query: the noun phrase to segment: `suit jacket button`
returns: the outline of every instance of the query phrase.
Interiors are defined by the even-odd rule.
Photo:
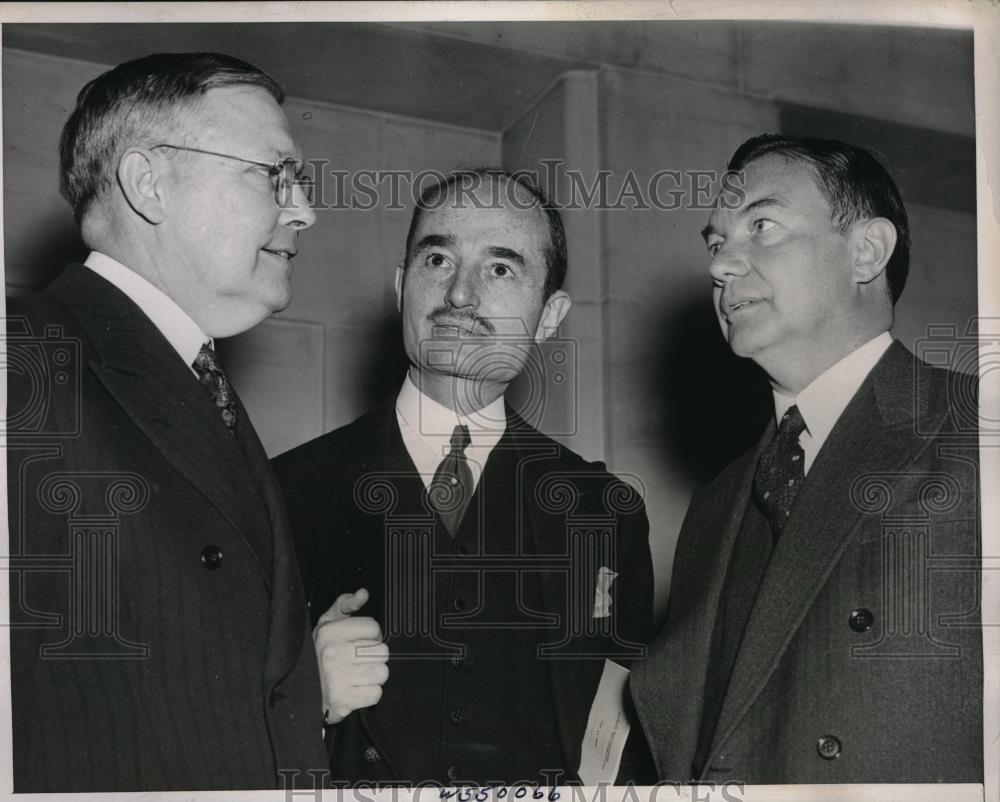
[[[201,552],[201,561],[204,567],[209,570],[217,570],[221,565],[223,556],[221,551],[216,545],[205,545]]]
[[[874,622],[874,616],[871,611],[863,608],[859,608],[852,613],[849,619],[849,625],[852,630],[860,633],[870,630]]]
[[[466,604],[465,600],[461,597],[456,597],[453,603],[454,609],[459,612],[464,612],[466,609]]]
[[[826,760],[832,760],[838,758],[841,752],[841,744],[838,738],[832,735],[828,735],[820,738],[817,743],[817,750],[820,757]]]
[[[465,717],[461,710],[457,708],[452,708],[449,712],[449,716],[451,721],[456,724],[461,723]]]
[[[461,775],[459,769],[455,766],[450,766],[446,772],[448,779],[454,782],[459,780]]]
[[[460,654],[456,654],[451,655],[450,660],[451,664],[456,667],[459,667],[463,665],[465,661],[464,657]]]
[[[367,762],[373,764],[379,762],[381,759],[381,755],[375,747],[370,746],[365,749],[364,758]]]

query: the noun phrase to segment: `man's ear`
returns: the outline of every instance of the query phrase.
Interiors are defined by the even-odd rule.
[[[857,222],[855,235],[853,277],[856,282],[862,284],[868,284],[883,273],[893,253],[898,237],[895,226],[885,218],[878,217]]]
[[[571,307],[571,298],[567,293],[561,290],[557,290],[546,300],[534,337],[535,341],[540,343],[554,335]]]
[[[161,174],[154,159],[148,151],[136,148],[126,151],[120,158],[117,171],[117,180],[123,195],[131,209],[151,224],[156,225],[162,223],[166,216],[162,196]]]
[[[401,261],[396,267],[394,283],[397,303],[397,310],[401,315],[402,311],[402,298],[403,286],[405,278],[405,261]]]

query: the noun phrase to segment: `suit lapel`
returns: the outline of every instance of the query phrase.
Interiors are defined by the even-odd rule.
[[[370,604],[379,610],[384,604],[388,590],[384,582],[387,561],[384,522],[394,512],[398,515],[399,498],[407,492],[399,484],[411,482],[419,486],[419,492],[423,494],[423,484],[407,451],[398,427],[394,398],[372,413],[372,423],[370,435],[367,439],[369,446],[360,456],[357,466],[346,473],[351,485],[344,488],[351,496],[343,501],[345,508],[350,510],[351,520],[355,522],[351,527],[351,535],[355,542],[356,554],[363,555],[375,569],[371,575],[379,577],[372,588]],[[373,525],[374,515],[362,511],[358,505],[355,484],[369,474],[384,474],[393,487],[393,497],[397,506],[387,510],[377,518],[377,528]],[[405,740],[405,732],[400,732],[393,741],[379,723],[378,706],[358,710],[359,719],[368,739],[377,750],[392,776],[400,779],[392,745],[402,736]],[[339,555],[330,554],[327,559],[340,559]],[[387,624],[383,619],[380,623],[384,631]]]
[[[559,553],[566,550],[566,531],[552,531],[551,524],[534,501],[534,492],[546,473],[559,470],[561,451],[553,442],[542,438],[537,431],[508,408],[507,413],[507,430],[504,436],[515,455],[516,475],[515,484],[521,520],[526,524],[536,553]],[[546,605],[546,613],[558,609],[551,603],[557,600],[548,597],[543,586],[542,597]]]
[[[395,403],[388,403],[369,413],[366,431],[357,437],[366,444],[355,453],[332,455],[338,463],[325,466],[304,481],[304,495],[308,500],[311,527],[316,537],[316,546],[332,602],[336,595],[357,589],[333,586],[340,584],[338,570],[345,560],[345,552],[352,564],[363,564],[372,586],[368,588],[372,595],[369,607],[374,610],[384,602],[384,582],[385,550],[383,517],[396,512],[400,496],[398,487],[401,482],[421,483],[402,441],[395,417]],[[387,494],[365,484],[366,479],[390,483],[392,490]],[[381,507],[383,501],[393,506]]]
[[[861,476],[888,471],[902,471],[926,446],[927,440],[914,436],[914,409],[927,406],[914,392],[914,359],[898,342],[883,357],[846,408],[816,458],[769,563],[748,622],[719,719],[712,751],[714,757],[754,702],[776,668],[786,648],[864,517],[852,500],[852,487]],[[747,473],[751,477],[755,466],[752,462]]]
[[[245,412],[245,407],[237,400],[242,416],[238,429],[241,448],[253,475],[265,506],[270,524],[270,540],[266,545],[270,556],[272,601],[270,608],[268,639],[263,677],[266,689],[271,689],[295,667],[301,653],[305,631],[303,620],[305,611],[303,587],[290,527],[279,484],[262,445]]]
[[[683,576],[674,575],[667,626],[649,647],[649,656],[634,666],[631,681],[632,694],[648,733],[659,775],[674,778],[688,775],[695,754],[702,713],[701,701],[708,673],[712,639],[724,583],[734,545],[750,498],[753,470],[761,452],[774,436],[776,428],[773,418],[757,445],[715,481],[713,498],[691,509],[683,527],[685,533],[701,533],[696,537],[684,540],[678,545],[691,553],[686,559],[687,570]],[[677,699],[693,699],[700,701],[678,706]],[[665,719],[663,711],[671,711],[671,718]]]
[[[72,309],[101,358],[90,362],[90,367],[108,391],[166,459],[182,475],[225,516],[253,554],[263,580],[270,586],[271,577],[265,568],[266,546],[270,537],[270,518],[236,443],[193,374],[153,324],[123,293],[87,268],[70,265],[49,291]]]

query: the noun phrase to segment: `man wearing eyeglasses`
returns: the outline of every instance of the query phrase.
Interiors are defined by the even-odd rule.
[[[300,155],[281,107],[283,92],[270,76],[245,62],[218,54],[158,54],[123,64],[85,86],[61,134],[61,182],[91,253],[83,264],[70,264],[45,291],[8,303],[9,455],[14,791],[21,792],[238,789],[310,786],[327,763],[322,744],[320,687],[301,586],[280,493],[256,433],[214,352],[214,340],[244,332],[289,303],[298,234],[316,222],[299,170]]]

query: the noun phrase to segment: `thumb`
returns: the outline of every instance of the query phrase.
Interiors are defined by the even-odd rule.
[[[369,599],[369,592],[364,588],[360,588],[353,593],[340,595],[331,606],[321,617],[318,624],[346,619],[361,609]]]

